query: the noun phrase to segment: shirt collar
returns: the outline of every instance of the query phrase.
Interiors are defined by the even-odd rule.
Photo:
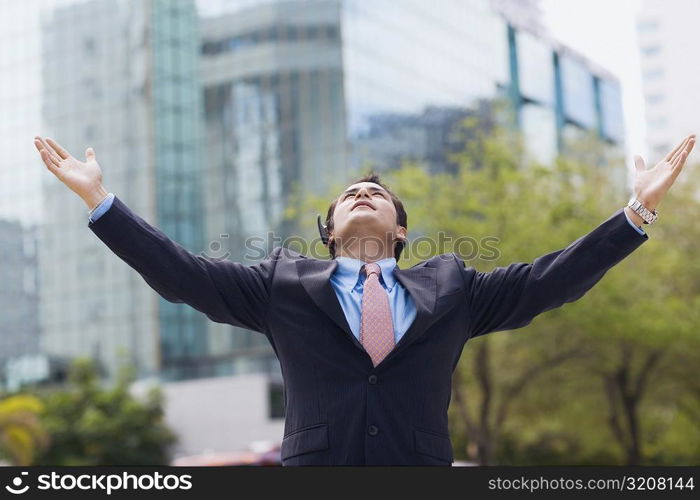
[[[338,263],[337,267],[334,272],[334,276],[343,288],[350,292],[355,287],[361,278],[360,271],[365,262],[357,259],[341,256],[335,258]],[[396,260],[393,256],[375,262],[381,267],[381,277],[390,292],[396,282],[393,271],[396,266]]]

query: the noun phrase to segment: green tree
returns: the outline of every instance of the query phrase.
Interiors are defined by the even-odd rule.
[[[176,437],[163,422],[162,397],[160,391],[153,388],[145,401],[136,400],[129,392],[129,386],[133,379],[133,371],[126,367],[122,368],[115,384],[110,388],[101,387],[94,364],[87,358],[75,362],[71,368],[69,389],[51,392],[45,396],[44,424],[51,437],[51,444],[41,456],[39,462],[48,465],[162,465],[168,463],[168,447],[175,442]]]

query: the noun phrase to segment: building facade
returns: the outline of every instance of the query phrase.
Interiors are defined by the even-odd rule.
[[[0,303],[3,309],[0,324],[0,368],[7,361],[14,358],[38,353],[40,337],[38,299],[37,248],[36,228],[24,227],[20,223],[0,220],[0,277]],[[0,372],[0,380],[5,378]]]
[[[197,67],[198,57],[197,16],[194,4],[186,1],[92,0],[85,2],[64,4],[44,13],[42,47],[43,134],[55,137],[81,160],[88,145],[92,146],[103,169],[105,185],[141,216],[194,252],[201,248],[200,164],[200,97]],[[167,378],[180,371],[187,377],[190,357],[203,354],[205,319],[189,308],[178,307],[155,295],[134,271],[117,258],[87,229],[87,208],[67,188],[51,176],[44,176],[39,256],[42,347],[47,354],[71,357],[83,354],[98,359],[107,373],[115,374],[121,362],[133,363],[141,375],[163,374]]]
[[[637,19],[637,36],[639,45],[645,106],[646,136],[647,148],[652,159],[660,159],[688,134],[700,131],[700,96],[697,91],[700,86],[700,74],[694,64],[688,62],[688,55],[695,52],[697,45],[695,29],[696,23],[700,16],[700,3],[693,0],[676,0],[670,9],[668,2],[657,0],[644,0]]]
[[[368,164],[381,171],[400,167],[404,160],[419,161],[435,172],[451,169],[447,153],[459,147],[450,132],[465,118],[487,112],[490,102],[506,99],[514,106],[517,123],[524,134],[530,155],[549,164],[570,138],[591,132],[615,148],[624,141],[618,80],[543,34],[536,1],[440,0],[435,2],[379,0],[266,0],[223,2],[184,0],[66,0],[34,5],[40,14],[35,71],[39,106],[34,108],[34,122],[0,121],[7,133],[53,136],[79,157],[92,145],[103,168],[105,185],[139,214],[193,253],[251,263],[264,255],[250,251],[251,238],[269,244],[270,233],[281,239],[295,233],[297,223],[285,216],[285,208],[306,193],[322,194],[348,181]],[[29,213],[37,226],[37,307],[42,352],[61,357],[84,355],[96,358],[111,375],[123,360],[135,364],[139,375],[174,380],[258,372],[279,375],[279,366],[263,335],[208,321],[201,313],[158,297],[135,272],[115,256],[87,229],[86,207],[48,172],[41,172],[30,197],[0,200],[0,215],[24,221]],[[0,176],[18,183],[13,166],[3,164]],[[20,156],[28,169],[40,169],[35,154]],[[4,82],[15,99],[22,100],[22,91]],[[9,108],[19,116],[22,107],[8,101]],[[10,300],[2,300],[0,311],[10,311]]]

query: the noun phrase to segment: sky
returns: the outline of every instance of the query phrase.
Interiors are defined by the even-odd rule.
[[[644,107],[639,56],[636,37],[636,16],[642,0],[541,0],[544,23],[552,36],[614,74],[620,79],[623,93],[623,108],[627,140],[627,164],[631,167],[633,154],[640,154],[647,160],[647,152],[644,140],[645,128]]]

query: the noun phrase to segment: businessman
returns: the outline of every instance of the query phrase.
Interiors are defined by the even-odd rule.
[[[89,210],[88,228],[168,301],[188,304],[214,321],[250,329],[265,335],[279,359],[285,384],[286,417],[281,452],[283,465],[449,465],[454,461],[447,416],[451,392],[451,377],[466,341],[483,334],[526,326],[540,313],[581,298],[605,273],[649,238],[642,225],[654,223],[658,215],[655,210],[683,168],[696,140],[691,134],[651,169],[637,155],[633,198],[601,224],[562,249],[538,257],[531,263],[516,263],[479,273],[452,253],[439,255],[404,270],[395,265],[407,238],[407,215],[399,198],[375,176],[364,177],[346,188],[330,205],[325,223],[331,260],[318,260],[279,246],[258,264],[248,266],[228,260],[213,260],[191,253],[131,211],[119,198],[105,189],[94,150],[87,148],[85,161],[79,161],[53,140],[37,137],[34,142],[46,167],[84,200]]]

